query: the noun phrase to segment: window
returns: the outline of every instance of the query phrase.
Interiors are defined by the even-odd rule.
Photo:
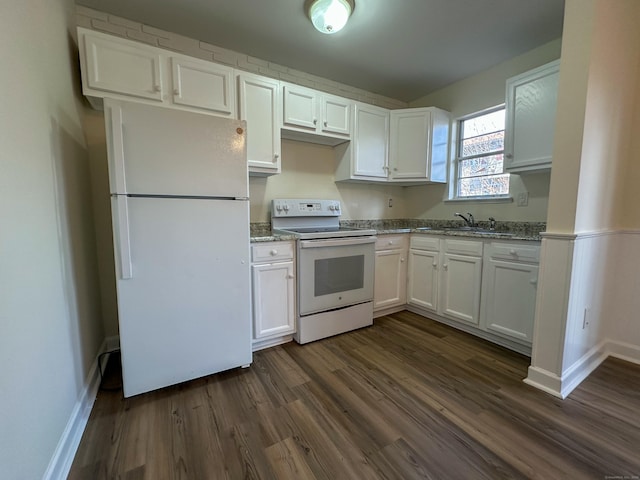
[[[503,158],[504,154],[505,108],[502,106],[497,108],[467,117],[459,121],[457,139],[455,167],[455,191],[451,197],[457,199],[504,196],[509,194],[509,174],[504,172]]]

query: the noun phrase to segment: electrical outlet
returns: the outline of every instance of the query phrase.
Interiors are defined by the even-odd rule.
[[[524,191],[526,192],[520,192],[517,197],[517,206],[527,206],[528,204],[528,192]]]
[[[586,329],[589,325],[589,324],[590,318],[589,320],[590,314],[590,307],[585,307],[584,312],[582,329]]]
[[[393,199],[390,197],[388,200],[388,207],[391,208],[393,207]]]

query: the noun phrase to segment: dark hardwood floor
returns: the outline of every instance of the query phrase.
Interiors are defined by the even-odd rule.
[[[375,326],[302,346],[292,343],[255,353],[252,367],[227,372],[125,400],[121,391],[100,391],[71,470],[70,479],[392,479],[501,479],[505,478],[572,479],[638,478],[640,474],[640,366],[609,358],[564,401],[523,384],[530,359],[406,311],[375,320]]]

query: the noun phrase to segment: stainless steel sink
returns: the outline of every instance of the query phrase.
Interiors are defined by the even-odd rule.
[[[463,226],[461,227],[452,227],[444,229],[450,232],[461,232],[477,234],[484,235],[509,236],[513,236],[515,234],[508,232],[498,232],[494,230],[487,229],[476,227]]]

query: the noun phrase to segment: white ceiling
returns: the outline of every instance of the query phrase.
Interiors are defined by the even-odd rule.
[[[306,14],[305,0],[75,0],[79,4],[223,47],[369,91],[405,101],[412,101],[439,88],[479,72],[561,36],[565,0],[355,0],[355,10],[345,29],[333,35],[324,35],[315,30]]]

